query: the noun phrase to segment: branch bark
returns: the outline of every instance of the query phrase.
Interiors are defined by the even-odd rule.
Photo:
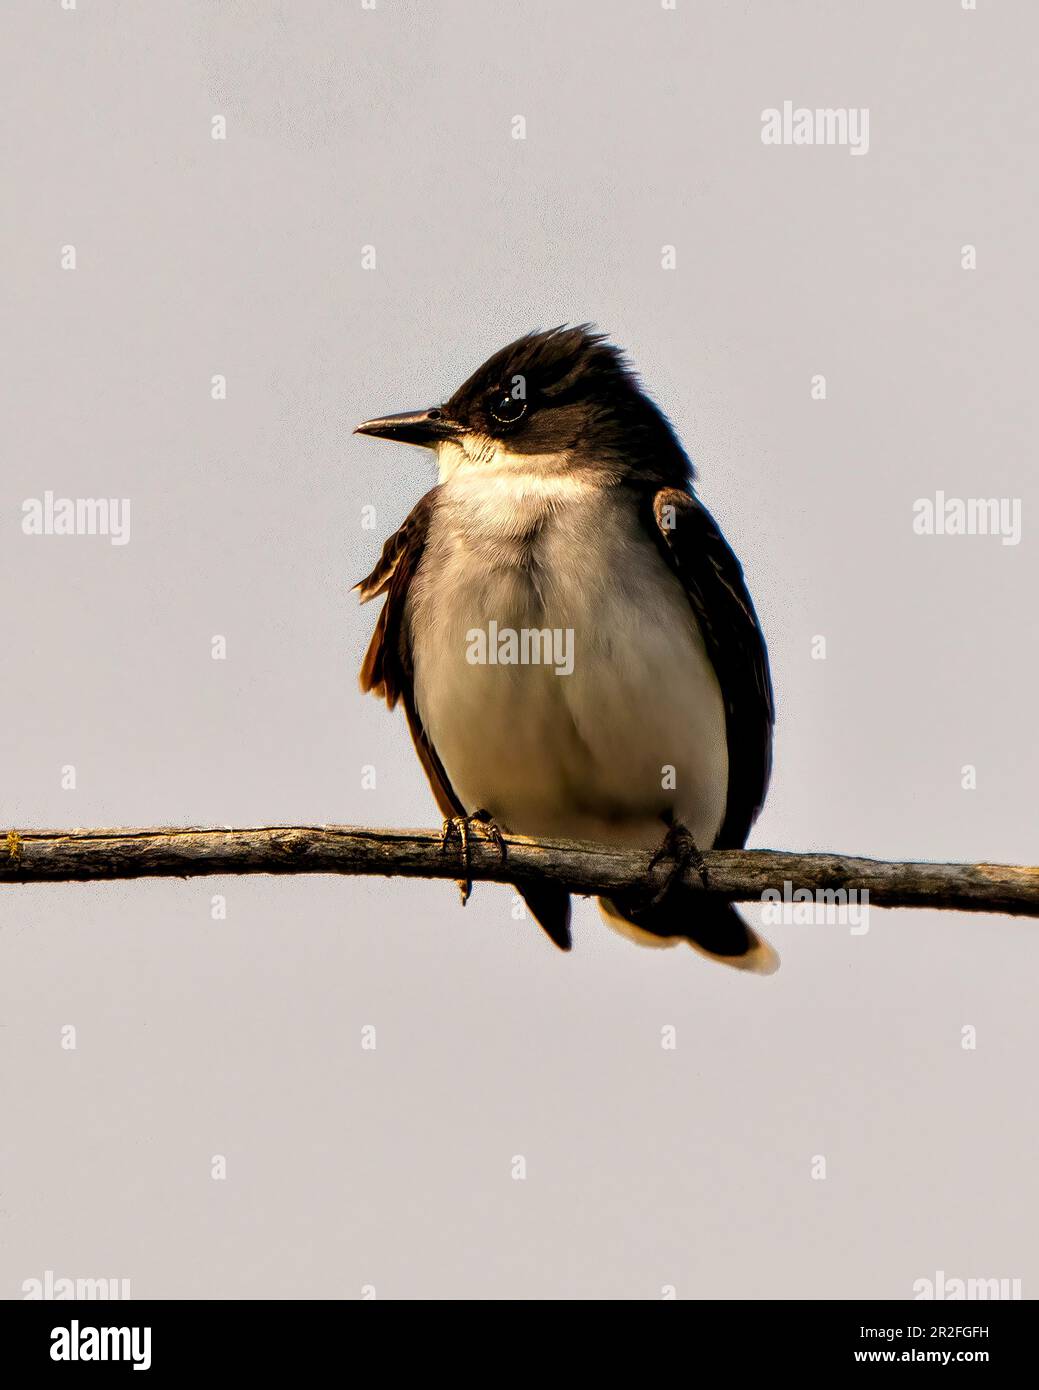
[[[506,856],[474,826],[466,865],[457,834],[445,845],[439,832],[378,830],[332,826],[271,826],[248,828],[189,828],[38,830],[0,832],[0,883],[15,884],[237,874],[338,874],[460,879],[522,885],[551,881],[580,894],[606,895],[642,882],[650,893],[662,887],[672,867],[666,859],[651,867],[652,853],[578,842],[505,836]],[[1039,916],[1039,867],[986,864],[889,862],[829,853],[802,854],[768,850],[726,850],[705,854],[708,889],[694,867],[683,874],[690,888],[737,901],[759,901],[765,889],[867,890],[871,906],[945,909]]]

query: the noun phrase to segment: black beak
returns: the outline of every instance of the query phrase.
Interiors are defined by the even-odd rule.
[[[366,421],[355,428],[354,433],[363,434],[426,447],[433,447],[442,440],[456,437],[461,431],[461,427],[447,417],[441,408],[435,407],[427,410],[398,414]]]

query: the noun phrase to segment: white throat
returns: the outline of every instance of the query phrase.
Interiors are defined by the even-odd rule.
[[[568,453],[538,454],[511,452],[506,442],[482,435],[467,435],[458,440],[445,441],[438,446],[439,479],[448,497],[484,514],[491,513],[500,524],[510,512],[521,515],[549,509],[584,497],[604,481],[596,471],[575,465]]]

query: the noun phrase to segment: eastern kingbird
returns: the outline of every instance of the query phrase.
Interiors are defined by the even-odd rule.
[[[493,355],[442,406],[366,421],[356,432],[435,449],[440,478],[388,541],[373,572],[357,585],[362,602],[386,595],[361,672],[361,688],[403,705],[417,752],[444,816],[533,837],[562,837],[666,851],[679,864],[710,848],[742,848],[763,802],[770,774],[774,709],[766,646],[736,557],[693,489],[694,470],[668,420],[643,391],[622,353],[584,324],[525,336]],[[771,974],[779,958],[728,903],[698,894],[675,871],[652,898],[644,884],[599,903],[608,921],[643,944],[670,945],[683,939],[708,956],[744,969]],[[521,890],[531,911],[557,946],[570,948],[570,900],[566,890],[549,885]]]

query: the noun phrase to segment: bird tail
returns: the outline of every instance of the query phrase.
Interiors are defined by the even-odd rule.
[[[572,944],[570,925],[570,894],[551,885],[523,887],[521,894],[530,910],[548,936],[561,950],[570,951]]]
[[[667,948],[684,941],[704,956],[739,969],[764,975],[774,974],[780,963],[776,951],[746,923],[730,902],[705,897],[699,892],[676,882],[660,903],[646,905],[625,897],[599,898],[599,905],[605,919],[615,930],[642,945]]]

